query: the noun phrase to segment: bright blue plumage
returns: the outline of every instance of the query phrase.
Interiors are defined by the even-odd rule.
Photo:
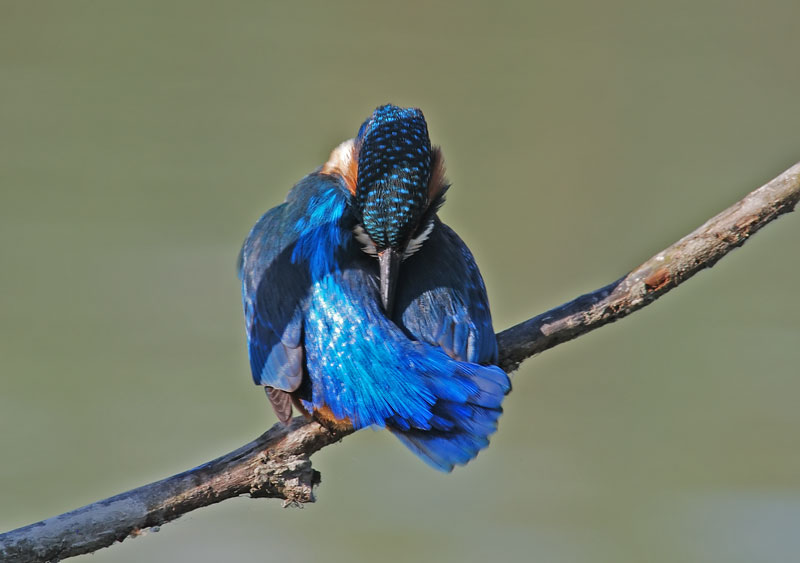
[[[495,430],[503,399],[510,387],[507,375],[491,363],[496,362],[497,349],[484,285],[470,252],[456,234],[436,218],[436,211],[447,185],[429,186],[429,182],[445,180],[430,167],[442,164],[437,152],[417,164],[422,169],[413,182],[392,177],[396,172],[384,139],[391,131],[408,132],[430,147],[421,111],[383,106],[363,125],[356,141],[320,170],[307,176],[292,189],[285,203],[267,212],[254,226],[241,251],[240,273],[253,380],[265,387],[280,419],[289,420],[292,403],[328,423],[330,416],[358,428],[376,426],[389,428],[403,443],[432,466],[447,471],[474,458]],[[389,247],[405,258],[399,268],[392,301],[381,300],[384,272],[375,258],[361,251],[365,235],[355,236],[361,229],[378,254]],[[370,216],[358,194],[378,194],[392,205],[371,199]],[[371,147],[370,173],[361,175],[365,146]],[[398,207],[409,210],[405,216],[383,217]],[[347,170],[356,162],[359,174],[357,183]],[[368,215],[379,228],[379,236],[367,221]],[[425,241],[413,249],[413,236]],[[370,138],[370,131],[380,131],[380,137]]]

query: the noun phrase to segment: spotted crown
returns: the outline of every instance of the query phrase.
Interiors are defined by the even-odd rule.
[[[428,185],[431,173],[431,147],[425,118],[419,109],[384,105],[376,109],[373,114],[360,128],[357,141],[359,147],[356,198],[362,217],[362,225],[379,250],[386,248],[399,248],[410,238],[428,204]]]

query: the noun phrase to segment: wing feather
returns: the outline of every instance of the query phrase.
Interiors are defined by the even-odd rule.
[[[296,256],[298,243],[302,236],[323,224],[328,219],[321,214],[313,215],[314,197],[325,191],[340,190],[339,181],[331,176],[314,173],[301,180],[290,193],[286,202],[268,211],[255,225],[244,242],[239,259],[239,274],[242,281],[242,294],[252,375],[255,383],[266,387],[267,395],[280,419],[285,422],[291,416],[292,406],[290,393],[299,390],[305,373],[305,356],[303,338],[303,312],[309,299],[311,279],[308,263]]]
[[[396,321],[415,339],[439,346],[454,359],[482,364],[491,364],[497,361],[497,346],[485,286],[472,254],[455,232],[436,218],[434,228],[430,236],[417,253],[410,257],[402,264],[398,286]]]

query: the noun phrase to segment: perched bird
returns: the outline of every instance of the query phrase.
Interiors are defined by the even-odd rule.
[[[483,280],[467,246],[436,216],[447,188],[441,151],[430,144],[426,121],[420,110],[386,105],[377,108],[360,128],[356,137],[338,146],[324,165],[298,182],[284,203],[265,213],[250,231],[240,254],[239,268],[252,374],[256,384],[263,386],[280,421],[289,421],[293,407],[326,425],[341,428],[386,427],[425,462],[445,472],[472,459],[488,444],[502,411],[501,402],[510,389],[509,377],[497,365],[497,346]]]

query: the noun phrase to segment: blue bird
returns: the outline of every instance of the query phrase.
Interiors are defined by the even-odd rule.
[[[487,445],[502,412],[501,403],[510,389],[509,377],[497,365],[497,346],[483,280],[468,248],[436,215],[448,188],[441,151],[430,144],[426,121],[420,110],[386,105],[377,108],[360,128],[356,137],[338,146],[324,165],[298,182],[282,204],[266,212],[250,231],[240,253],[239,268],[252,374],[256,384],[263,386],[278,417],[284,423],[290,419],[293,405],[305,415],[333,428],[386,427],[426,463],[445,472],[470,461]]]

